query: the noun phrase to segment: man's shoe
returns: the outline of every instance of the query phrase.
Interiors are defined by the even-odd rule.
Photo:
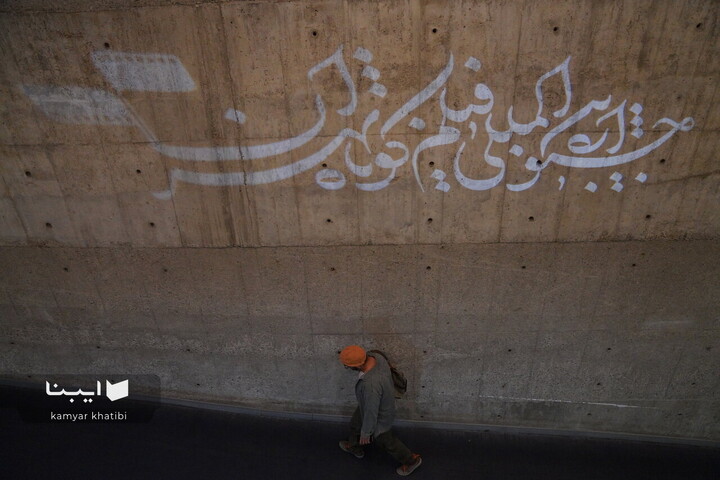
[[[355,456],[356,458],[361,459],[365,456],[363,451],[359,451],[359,452],[352,449],[351,448],[349,442],[344,440],[339,442],[339,446],[342,450]]]
[[[419,454],[413,454],[414,463],[407,465],[403,465],[397,468],[396,472],[401,476],[405,476],[409,475],[422,464],[422,460]]]

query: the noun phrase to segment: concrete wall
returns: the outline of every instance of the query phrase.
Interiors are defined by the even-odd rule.
[[[158,373],[170,395],[278,409],[340,413],[353,404],[352,379],[337,363],[336,352],[349,342],[383,348],[395,356],[410,378],[410,391],[399,407],[406,418],[720,439],[720,242],[718,59],[718,3],[710,1],[493,1],[107,2],[4,2],[0,8],[0,286],[0,372],[20,379],[43,371]]]

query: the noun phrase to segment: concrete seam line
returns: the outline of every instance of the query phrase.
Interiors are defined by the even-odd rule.
[[[637,441],[647,443],[652,443],[686,445],[702,447],[720,448],[720,441],[706,440],[681,437],[668,437],[628,433],[575,430],[546,429],[537,427],[503,426],[454,422],[439,422],[399,419],[394,422],[394,426],[409,428],[424,428],[428,429],[461,431],[507,433],[526,435],[602,439],[622,441]],[[265,410],[217,403],[171,398],[162,398],[161,404],[184,406],[192,408],[219,411],[279,419],[316,421],[332,423],[344,423],[349,422],[350,416],[283,411]]]
[[[374,244],[352,243],[340,244],[333,246],[339,248],[350,248],[365,247],[369,248],[384,247],[394,247],[412,245],[418,247],[431,247],[448,246],[453,247],[488,246],[505,246],[548,245],[558,244],[563,245],[590,244],[595,245],[633,243],[639,244],[644,243],[668,244],[677,243],[716,243],[720,241],[718,237],[701,234],[697,236],[691,236],[687,238],[676,237],[678,238],[653,237],[641,240],[637,239],[583,240],[527,241],[483,242],[437,243],[380,243]],[[79,248],[90,251],[95,250],[116,250],[131,251],[154,250],[225,250],[240,249],[244,250],[293,249],[315,249],[326,245],[320,244],[312,244],[308,245],[294,244],[272,245],[254,245],[242,246],[238,244],[222,246],[207,247],[199,246],[171,246],[163,247],[151,246],[129,247],[94,246],[80,247],[75,244],[65,244],[61,245],[50,245],[39,247],[43,249],[56,249],[75,250]],[[37,249],[37,245],[27,244],[20,244],[16,245],[0,245],[0,249]]]

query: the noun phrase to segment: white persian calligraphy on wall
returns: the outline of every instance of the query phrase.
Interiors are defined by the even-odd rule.
[[[479,82],[473,86],[474,101],[461,109],[448,100],[448,82],[454,72],[464,68],[479,76],[483,65],[480,60],[470,56],[460,67],[451,53],[444,68],[425,86],[382,122],[380,110],[375,109],[363,118],[361,131],[349,128],[328,134],[324,129],[329,115],[352,116],[357,112],[361,96],[345,61],[346,53],[342,44],[332,55],[310,68],[306,76],[310,82],[323,70],[333,68],[341,77],[349,100],[342,108],[330,113],[321,94],[314,98],[317,122],[297,136],[266,144],[213,147],[195,147],[162,143],[122,96],[122,91],[189,92],[197,86],[178,57],[172,55],[103,51],[92,54],[93,63],[117,93],[90,88],[26,85],[22,87],[26,95],[51,120],[65,123],[131,126],[139,129],[155,150],[184,164],[187,168],[172,168],[168,174],[168,190],[153,193],[159,199],[171,199],[179,183],[213,186],[249,186],[278,182],[314,169],[316,185],[327,190],[339,190],[351,184],[362,191],[376,191],[388,187],[403,167],[409,169],[422,192],[429,185],[444,193],[453,188],[451,173],[436,168],[423,180],[418,164],[421,154],[437,147],[456,146],[451,171],[456,186],[475,191],[489,190],[503,184],[509,160],[523,161],[530,179],[521,183],[504,182],[505,189],[516,192],[528,190],[539,182],[543,173],[553,164],[576,169],[608,169],[613,191],[622,192],[624,177],[612,167],[632,162],[657,149],[678,132],[686,132],[694,128],[694,120],[688,117],[680,121],[660,117],[651,127],[662,130],[662,135],[631,151],[626,151],[626,131],[638,141],[645,136],[642,104],[625,101],[613,101],[612,97],[591,101],[576,110],[571,110],[573,96],[569,57],[536,80],[534,90],[537,112],[529,124],[516,121],[511,106],[501,119],[494,110],[495,98],[490,86]],[[219,173],[199,173],[191,168],[199,162],[244,162],[275,157],[297,150],[315,139],[331,139],[303,158],[279,167],[251,170],[245,168]],[[394,127],[403,124],[418,132],[425,131],[428,121],[417,114],[421,106],[436,101],[442,116],[438,129],[413,146],[387,138]],[[366,92],[381,99],[391,94],[380,81],[381,72],[372,65],[373,53],[359,47],[351,56],[363,64],[361,76],[372,83]],[[562,82],[561,107],[550,112],[543,95],[550,79]],[[486,178],[472,178],[466,174],[468,162],[482,162],[496,174]],[[518,144],[517,138],[544,132],[534,155]],[[230,107],[223,113],[226,120],[241,124],[252,121],[245,113]],[[368,140],[369,129],[377,126],[384,146],[380,151],[373,151]],[[462,158],[470,142],[483,142],[484,152],[479,158]],[[591,133],[571,134],[582,120],[592,115],[597,116]],[[344,158],[344,164],[335,168],[316,168],[338,150]],[[364,165],[355,164],[351,148],[363,148],[372,160]],[[561,153],[552,150],[553,140],[570,135]],[[506,159],[493,152],[493,145],[506,144]],[[640,171],[633,180],[644,184],[648,176]],[[508,130],[494,130],[499,119],[509,125]],[[589,181],[584,188],[591,193],[597,191],[598,185]],[[382,173],[380,181],[362,181],[376,175],[375,169]],[[557,178],[559,190],[566,186],[566,177]]]

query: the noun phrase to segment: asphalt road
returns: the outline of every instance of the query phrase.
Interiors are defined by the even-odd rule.
[[[0,477],[11,479],[244,479],[336,479],[341,480],[398,478],[393,459],[374,447],[367,449],[365,458],[360,460],[340,450],[336,443],[347,435],[345,424],[305,420],[290,420],[167,405],[160,407],[148,423],[87,424],[27,423],[6,402],[0,410]],[[550,480],[574,479],[679,479],[720,479],[720,447],[683,445],[535,434],[501,433],[494,431],[451,431],[414,427],[395,428],[400,438],[414,451],[422,454],[423,464],[409,478],[421,479]],[[6,400],[14,393],[3,386],[0,393]]]

